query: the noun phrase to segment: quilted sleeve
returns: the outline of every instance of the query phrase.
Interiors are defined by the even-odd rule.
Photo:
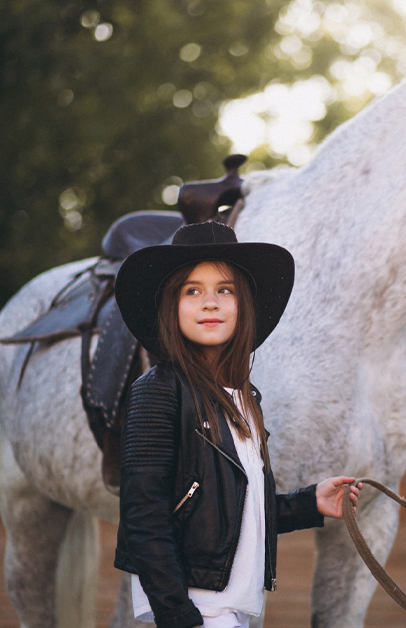
[[[120,511],[121,523],[130,556],[152,608],[158,628],[190,628],[203,623],[202,616],[188,596],[187,584],[175,540],[171,514],[173,501],[171,494],[172,477],[175,471],[177,430],[180,410],[176,392],[169,383],[150,372],[132,385],[122,437]]]

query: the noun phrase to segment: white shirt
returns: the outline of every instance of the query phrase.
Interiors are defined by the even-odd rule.
[[[261,614],[264,601],[265,537],[264,482],[263,463],[260,453],[260,442],[252,418],[243,411],[239,391],[226,388],[237,407],[247,421],[251,430],[252,438],[241,440],[232,422],[228,422],[238,456],[246,473],[248,482],[239,541],[228,584],[225,590],[219,592],[196,588],[189,588],[189,596],[205,618],[222,616],[221,628],[232,628],[236,625],[235,621],[236,615],[239,622],[246,620],[246,615],[253,615],[257,616]],[[154,621],[150,605],[137,576],[133,574],[131,578],[134,614],[135,618],[141,621]]]

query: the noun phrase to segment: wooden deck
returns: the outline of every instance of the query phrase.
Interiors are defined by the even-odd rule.
[[[282,538],[278,552],[278,594],[268,594],[267,603],[265,628],[307,628],[310,624],[309,602],[314,560],[313,535],[311,531],[294,532]],[[98,598],[97,628],[108,628],[109,623],[120,578],[120,574],[112,566],[115,544],[116,531],[114,526],[103,522],[101,526],[102,549]],[[368,612],[365,628],[404,628],[406,621],[405,612],[379,587],[376,592]],[[402,514],[398,535],[387,564],[389,572],[402,588],[406,590],[406,516]],[[17,617],[6,594],[3,570],[0,572],[0,628],[19,628]],[[3,562],[5,535],[3,527],[0,523],[0,562]]]

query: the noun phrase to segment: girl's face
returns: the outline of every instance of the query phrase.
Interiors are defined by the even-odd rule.
[[[207,357],[214,357],[226,342],[232,338],[236,327],[238,306],[233,276],[230,268],[226,263],[215,264],[211,262],[202,262],[193,269],[182,286],[179,299],[178,316],[181,333],[189,340],[203,347]]]

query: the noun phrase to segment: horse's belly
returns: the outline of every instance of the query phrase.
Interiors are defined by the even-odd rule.
[[[84,412],[80,395],[80,339],[71,339],[56,344],[48,349],[41,349],[32,357],[25,372],[20,390],[16,396],[15,390],[10,390],[7,407],[6,428],[18,464],[32,484],[43,494],[55,501],[76,510],[84,510],[102,519],[118,522],[119,500],[105,489],[101,475],[101,453],[89,428],[87,418]]]
[[[252,379],[262,392],[265,424],[270,433],[269,444],[272,465],[277,479],[278,489],[283,491],[318,481],[327,475],[343,474],[376,477],[389,484],[396,483],[406,464],[405,418],[399,409],[406,408],[405,387],[399,384],[394,376],[389,377],[389,383],[382,378],[382,368],[375,367],[369,359],[355,351],[351,354],[351,345],[344,347],[338,343],[335,351],[324,352],[321,345],[318,352],[316,340],[312,342],[313,351],[300,349],[296,344],[293,350],[285,337],[279,344],[276,337],[258,350]],[[395,355],[383,370],[388,373],[399,373],[401,365]]]

